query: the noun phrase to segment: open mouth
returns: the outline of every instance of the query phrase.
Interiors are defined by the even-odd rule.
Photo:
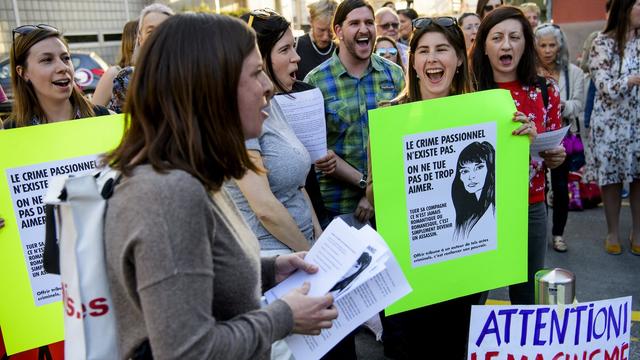
[[[296,73],[296,71],[294,71],[289,74],[289,75],[291,78],[292,79],[295,81],[297,80]]]
[[[500,63],[504,66],[508,66],[512,64],[513,59],[512,55],[503,55],[499,57]]]
[[[61,80],[57,80],[52,82],[54,85],[63,88],[65,88],[69,86],[71,82],[69,79],[63,79]]]
[[[433,81],[434,82],[438,82],[443,78],[444,74],[444,69],[427,69],[425,73],[429,80]]]
[[[360,37],[356,38],[356,45],[361,48],[368,48],[370,43],[370,39],[367,35],[367,37]]]

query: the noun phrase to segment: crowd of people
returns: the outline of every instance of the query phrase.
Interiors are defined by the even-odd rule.
[[[608,226],[604,250],[613,255],[623,251],[619,222],[622,185],[629,184],[633,227],[628,242],[631,252],[640,256],[640,46],[640,0],[607,0],[608,19],[604,30],[592,36],[583,57],[593,89],[589,130],[585,126],[584,111],[589,101],[584,71],[570,62],[567,40],[559,25],[541,22],[540,10],[533,2],[515,8],[497,0],[479,0],[476,12],[454,17],[423,17],[410,8],[396,11],[392,4],[375,10],[367,0],[321,0],[309,5],[310,32],[295,39],[289,21],[271,9],[256,9],[237,19],[221,15],[177,14],[162,4],[152,4],[124,27],[120,62],[105,72],[90,102],[74,84],[74,68],[62,33],[52,25],[25,25],[14,29],[10,56],[14,104],[6,129],[124,112],[127,129],[119,147],[104,156],[104,162],[123,174],[105,213],[105,241],[108,276],[115,303],[122,358],[183,358],[286,359],[292,356],[280,339],[292,333],[317,335],[339,316],[331,295],[309,297],[307,284],[265,307],[260,305],[260,294],[298,269],[312,273],[318,269],[303,257],[331,220],[340,216],[352,225],[375,224],[374,188],[369,150],[368,110],[497,88],[509,90],[516,106],[513,121],[519,125],[511,134],[534,140],[538,134],[568,126],[588,144],[585,177],[600,184]],[[424,358],[426,348],[434,358],[463,359],[465,355],[471,306],[485,303],[486,291],[382,318],[385,356],[396,359]],[[527,282],[508,287],[513,304],[534,304],[534,273],[543,268],[549,235],[547,225],[547,182],[553,192],[551,242],[557,252],[569,250],[563,235],[568,213],[568,175],[573,163],[562,145],[539,154],[544,161],[529,160],[528,241]],[[312,89],[320,89],[326,118],[327,154],[314,162],[287,122],[285,111],[271,98],[276,95],[290,96]],[[456,211],[467,216],[456,226],[463,234],[495,206],[495,192],[484,190],[473,194]],[[463,193],[462,168],[470,162],[494,174],[494,148],[477,142],[487,154],[458,163],[457,178]],[[327,354],[324,359],[355,359],[355,336],[351,333]],[[434,324],[446,322],[453,332],[444,332]]]

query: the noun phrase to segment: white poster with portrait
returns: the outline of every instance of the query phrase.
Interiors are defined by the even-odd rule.
[[[410,241],[411,261],[414,268],[496,249],[497,244],[496,207],[496,179],[495,175],[496,163],[496,122],[490,122],[481,124],[409,135],[404,137],[405,187]]]

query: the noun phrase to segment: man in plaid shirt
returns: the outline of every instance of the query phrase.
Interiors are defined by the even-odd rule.
[[[379,102],[395,98],[402,90],[405,84],[403,70],[397,65],[372,53],[376,35],[373,7],[365,0],[345,0],[337,8],[332,24],[332,28],[339,43],[337,50],[332,57],[311,71],[306,77],[304,81],[320,89],[324,96],[327,128],[327,140],[328,148],[336,153],[337,166],[333,172],[321,175],[319,181],[324,203],[331,218],[338,215],[352,213],[360,222],[365,222],[374,216],[373,207],[364,196],[367,182],[367,148],[369,140],[368,110],[377,108]],[[323,170],[322,163],[315,163],[318,169]]]

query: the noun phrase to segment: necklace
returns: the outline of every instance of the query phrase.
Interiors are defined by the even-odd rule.
[[[333,49],[333,41],[330,42],[330,46],[328,50],[325,53],[321,52],[316,46],[313,38],[310,34],[310,38],[311,42],[313,48],[316,52],[317,53],[322,56],[326,56],[326,55],[330,54]]]

